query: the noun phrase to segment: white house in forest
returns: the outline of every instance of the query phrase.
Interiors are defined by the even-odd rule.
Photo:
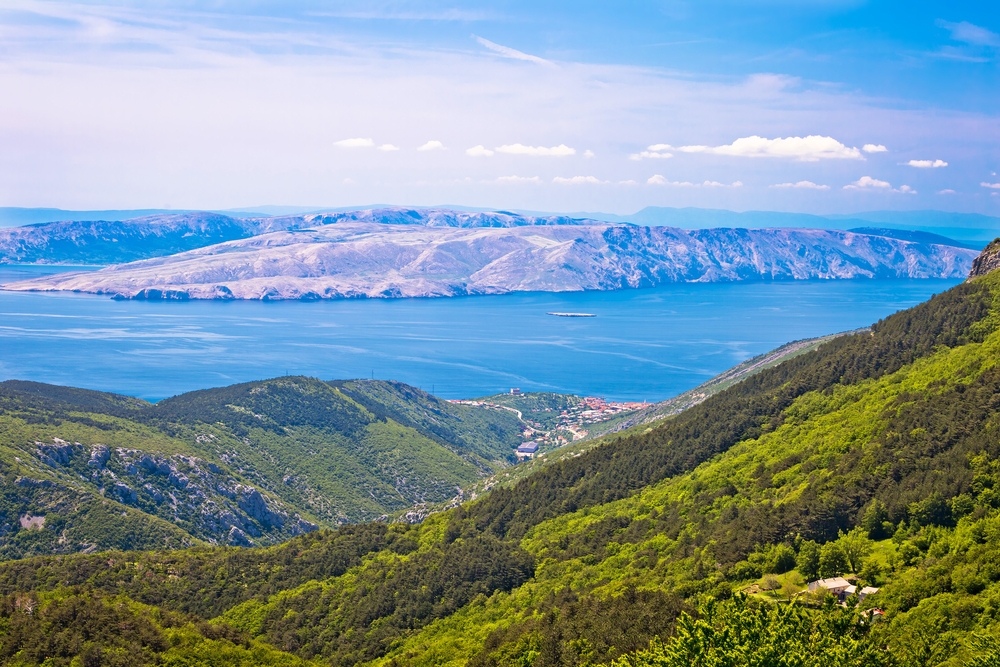
[[[839,602],[843,603],[852,595],[857,594],[861,602],[868,596],[879,592],[879,589],[874,587],[864,587],[859,590],[856,586],[852,584],[847,580],[841,577],[832,577],[834,578],[819,579],[808,584],[808,591],[813,592],[823,589],[836,596]]]

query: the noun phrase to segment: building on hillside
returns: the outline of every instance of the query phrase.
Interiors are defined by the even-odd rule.
[[[831,578],[821,579],[808,583],[808,592],[815,592],[822,589],[827,591],[842,601],[846,598],[845,591],[849,588],[854,588],[849,581],[841,577],[835,577]]]
[[[868,596],[879,592],[879,589],[874,587],[862,587],[859,592],[857,587],[842,577],[832,577],[834,578],[821,579],[808,583],[808,592],[814,592],[822,589],[827,591],[836,597],[840,603],[844,603],[851,595],[858,594],[859,600],[863,600]]]
[[[517,449],[515,453],[519,459],[526,458],[532,458],[537,453],[538,445],[535,441],[528,441],[521,444]]]
[[[522,393],[520,388],[511,388],[510,391],[510,395],[518,396]]]

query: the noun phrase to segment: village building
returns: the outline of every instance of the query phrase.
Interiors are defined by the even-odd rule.
[[[836,597],[840,603],[845,603],[850,596],[857,594],[861,602],[868,596],[879,592],[879,589],[874,587],[864,587],[859,590],[857,587],[847,580],[841,577],[835,577],[831,578],[821,579],[808,583],[808,592],[815,592],[821,590],[825,590]]]
[[[521,444],[517,449],[515,453],[519,459],[526,458],[532,458],[537,453],[538,445],[535,441],[529,441]]]

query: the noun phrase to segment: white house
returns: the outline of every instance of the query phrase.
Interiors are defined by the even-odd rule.
[[[859,591],[857,587],[842,577],[832,577],[834,578],[821,579],[808,583],[808,592],[814,592],[821,589],[825,589],[835,596],[842,604],[850,595],[858,594],[859,600],[863,600],[869,595],[878,593],[879,589],[874,587],[864,587]]]

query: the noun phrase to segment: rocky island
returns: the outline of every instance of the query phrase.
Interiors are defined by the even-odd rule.
[[[809,229],[711,229],[693,230],[557,218],[529,218],[512,214],[406,213],[397,208],[271,220],[257,229],[278,229],[158,257],[113,265],[97,271],[68,273],[6,284],[3,289],[26,291],[70,291],[103,294],[125,299],[250,299],[254,300],[433,297],[537,291],[613,290],[656,286],[667,283],[872,278],[961,278],[967,275],[977,253],[967,248],[844,231]],[[243,234],[253,234],[247,222]]]

